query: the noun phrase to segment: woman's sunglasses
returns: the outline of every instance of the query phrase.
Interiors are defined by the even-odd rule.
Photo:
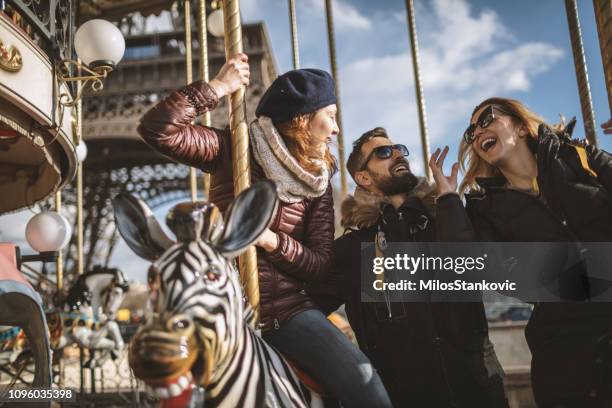
[[[475,123],[469,125],[462,136],[467,144],[471,144],[475,141],[476,137],[474,133],[478,127],[483,129],[488,127],[493,121],[496,117],[494,110],[496,110],[510,116],[517,116],[505,110],[497,105],[489,105],[480,115],[478,119]]]
[[[359,171],[364,171],[373,155],[382,160],[389,159],[392,155],[394,150],[398,150],[404,157],[409,156],[409,150],[405,145],[401,144],[397,144],[393,145],[387,145],[375,147],[370,153],[362,165]]]

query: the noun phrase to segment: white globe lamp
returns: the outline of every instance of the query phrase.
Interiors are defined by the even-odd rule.
[[[85,65],[94,70],[97,68],[102,67],[114,69],[122,58],[125,50],[125,40],[120,30],[114,25],[106,20],[98,19],[92,19],[81,25],[75,34],[74,45],[77,55]]]
[[[72,229],[66,218],[54,211],[42,211],[31,218],[28,222],[26,228],[26,238],[30,246],[37,252],[48,252],[59,251],[67,245],[71,235]]]
[[[76,147],[76,153],[78,160],[79,163],[83,163],[87,156],[88,152],[87,145],[82,139],[79,144]]]
[[[218,37],[224,37],[224,17],[222,9],[216,9],[211,13],[207,19],[207,24],[208,30],[213,36]]]

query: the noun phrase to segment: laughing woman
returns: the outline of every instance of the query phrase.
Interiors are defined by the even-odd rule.
[[[338,132],[333,78],[326,72],[314,69],[301,69],[287,72],[276,79],[262,97],[256,110],[257,119],[250,126],[252,180],[269,179],[276,183],[280,200],[280,206],[269,227],[257,243],[262,332],[265,339],[321,384],[331,396],[339,400],[344,407],[391,406],[379,376],[372,371],[368,359],[316,308],[315,303],[304,289],[309,283],[321,282],[331,265],[334,222],[332,191],[330,179],[335,170],[335,161],[328,146]],[[210,84],[199,81],[172,93],[144,115],[138,130],[144,140],[156,150],[180,162],[212,173],[210,200],[224,211],[233,196],[231,142],[229,132],[192,124],[196,117],[215,108],[220,98],[248,84],[250,75],[247,55],[240,54],[230,58]]]
[[[592,242],[612,241],[612,157],[607,152],[573,141],[563,129],[553,130],[520,102],[503,98],[489,98],[476,107],[460,146],[459,160],[465,172],[458,192],[466,196],[466,219],[444,219],[445,209],[464,206],[456,193],[458,164],[454,163],[450,177],[445,176],[442,169],[448,146],[442,153],[437,149],[429,163],[438,187],[438,225],[446,240],[474,240],[494,242],[569,242],[573,241]],[[531,373],[533,391],[539,407],[602,407],[612,400],[612,305],[608,303],[573,302],[569,303],[536,303],[525,333],[532,355]]]

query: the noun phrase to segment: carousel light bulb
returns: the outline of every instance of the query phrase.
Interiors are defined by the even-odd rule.
[[[82,140],[81,140],[79,144],[76,147],[76,152],[79,164],[80,163],[82,163],[86,159],[88,151],[86,143]]]
[[[210,14],[207,20],[207,24],[208,30],[213,36],[218,37],[224,37],[224,17],[222,9],[216,9]]]
[[[30,246],[38,252],[50,252],[60,250],[66,246],[71,236],[71,227],[66,218],[54,211],[42,211],[31,218],[28,222],[26,228],[26,238]]]
[[[119,62],[123,56],[125,49],[125,40],[120,30],[114,25],[106,20],[98,19],[94,19],[88,21],[80,26],[75,35],[74,42],[74,46],[77,54],[81,61],[92,69],[101,66],[109,66],[114,68]]]

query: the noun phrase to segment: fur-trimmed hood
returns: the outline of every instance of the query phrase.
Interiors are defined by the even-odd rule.
[[[387,197],[378,195],[370,192],[360,186],[357,186],[353,195],[349,195],[341,204],[341,225],[345,228],[367,228],[377,223],[382,213],[382,209],[387,205],[391,205]],[[429,215],[435,215],[435,202],[436,196],[435,185],[429,183],[425,178],[419,177],[418,182],[414,189],[410,192],[407,198],[414,197],[420,199]]]

